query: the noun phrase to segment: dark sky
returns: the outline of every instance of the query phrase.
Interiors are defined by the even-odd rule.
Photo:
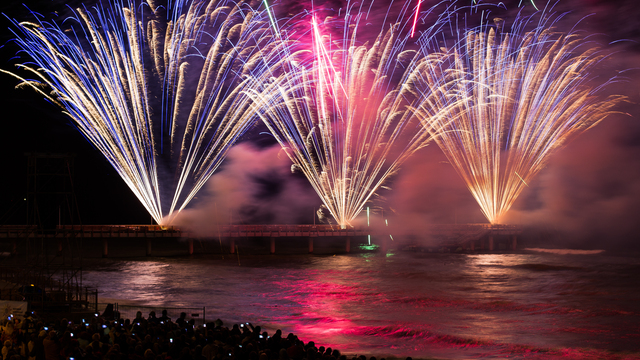
[[[38,200],[41,221],[46,227],[57,223],[60,214],[63,218],[62,222],[69,221],[69,214],[74,213],[74,223],[95,224],[128,223],[150,223],[150,217],[119,176],[96,149],[88,143],[72,124],[70,119],[62,114],[59,108],[45,101],[43,97],[28,89],[14,89],[18,81],[5,74],[0,74],[1,108],[2,130],[0,134],[0,156],[3,165],[0,196],[0,224],[24,224],[27,220],[27,209],[25,200],[27,191],[27,158],[24,154],[28,152],[61,153],[74,153],[74,190],[81,219],[77,218],[78,211],[69,210],[62,195],[42,195]],[[30,19],[25,6],[50,18],[55,16],[54,11],[67,11],[66,6],[79,6],[80,1],[27,0],[23,1],[2,1],[0,12],[17,19]],[[0,67],[5,70],[12,70],[16,61],[11,59],[16,55],[17,48],[9,41],[13,36],[9,29],[10,23],[3,15],[0,19],[0,38],[4,47],[0,48]],[[63,186],[53,176],[43,175],[39,179],[42,192],[53,192],[54,188]],[[48,168],[46,163],[39,163],[43,167],[39,171],[53,171],[60,174],[61,164],[57,161],[51,161]]]
[[[512,222],[534,224],[543,229],[554,229],[576,234],[577,238],[606,238],[612,241],[635,240],[640,229],[640,130],[638,119],[640,95],[640,72],[632,69],[626,73],[630,80],[609,90],[626,95],[630,100],[619,109],[630,115],[615,115],[573,142],[557,154],[516,203],[512,212]],[[150,217],[101,154],[90,145],[58,109],[28,89],[13,89],[18,82],[4,74],[0,74],[0,83],[3,129],[0,133],[0,158],[3,165],[0,195],[0,224],[16,224],[26,222],[27,161],[24,152],[75,152],[75,169],[74,188],[83,224],[150,223]],[[290,175],[288,163],[277,150],[267,146],[274,141],[258,127],[243,138],[244,145],[233,152],[231,158],[200,195],[199,209],[211,209],[211,202],[217,207],[229,201],[223,194],[244,194],[244,199],[235,204],[239,222],[310,222],[319,202],[313,191],[299,175]],[[395,210],[398,221],[408,228],[419,228],[424,222],[484,222],[475,202],[453,169],[448,165],[436,145],[431,145],[407,163],[398,177],[390,183],[393,190],[385,193],[388,211]],[[640,11],[635,1],[585,0],[561,0],[554,6],[557,12],[571,11],[558,26],[569,28],[581,19],[577,28],[591,34],[599,34],[596,39],[615,54],[600,70],[604,76],[613,76],[617,71],[637,68],[640,64],[640,24]],[[65,5],[92,4],[88,2],[74,1],[27,0],[1,3],[0,11],[13,18],[24,19],[29,17],[22,3],[48,17],[67,11]],[[16,48],[8,42],[0,51],[0,68],[8,70],[13,67]],[[58,216],[57,205],[51,205],[41,215],[43,223],[56,223]],[[4,44],[12,37],[7,19],[0,19],[0,39]],[[508,12],[496,10],[496,15],[507,18],[518,10],[519,1],[507,1]],[[338,8],[340,2],[315,2],[317,7]],[[309,8],[308,3],[297,3],[289,9]],[[376,2],[378,9],[387,8],[383,2]],[[286,209],[276,205],[284,202],[290,205]],[[615,40],[625,40],[615,45],[606,45]],[[237,178],[251,179],[241,185]],[[383,14],[373,13],[371,22]],[[194,210],[191,220],[197,221],[198,215]],[[543,1],[535,1],[538,7],[544,6]],[[259,206],[255,199],[265,200]],[[530,8],[530,1],[521,0]]]

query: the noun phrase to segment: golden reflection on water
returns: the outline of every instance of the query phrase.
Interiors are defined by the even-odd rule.
[[[120,274],[120,282],[124,285],[123,288],[127,289],[124,295],[129,299],[136,301],[143,301],[149,304],[156,304],[164,302],[166,296],[161,289],[170,277],[168,271],[170,268],[169,264],[152,261],[133,261],[125,264]]]
[[[501,299],[505,293],[518,292],[518,284],[513,282],[514,278],[519,277],[517,267],[527,263],[526,257],[515,255],[506,256],[503,254],[479,254],[477,255],[469,255],[465,272],[468,277],[481,289],[481,293],[486,300],[490,300]]]
[[[474,266],[493,265],[509,266],[520,265],[525,263],[525,258],[523,257],[511,254],[508,257],[503,254],[479,254],[477,255],[469,255],[470,265]]]
[[[480,254],[476,255],[469,255],[469,270],[479,271],[482,274],[488,276],[504,276],[509,275],[513,270],[513,266],[522,265],[526,263],[526,258],[515,255],[506,256],[503,254]]]

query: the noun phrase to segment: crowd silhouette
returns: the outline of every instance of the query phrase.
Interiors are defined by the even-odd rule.
[[[77,324],[64,318],[52,323],[46,323],[31,316],[21,320],[8,318],[2,326],[2,360],[376,360],[375,356],[368,358],[364,355],[347,357],[338,350],[322,346],[317,347],[313,341],[303,342],[294,334],[290,333],[285,337],[279,329],[270,335],[260,327],[249,323],[235,324],[229,328],[220,320],[196,326],[194,319],[187,319],[184,312],[173,322],[167,315],[165,310],[159,318],[153,311],[145,318],[139,310],[134,320],[108,320],[101,316],[94,316]]]

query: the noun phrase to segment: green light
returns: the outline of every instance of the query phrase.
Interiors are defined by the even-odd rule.
[[[368,206],[367,208],[367,225],[369,228],[370,224],[370,210]],[[371,236],[369,233],[368,238],[368,245],[371,245]]]
[[[278,30],[277,25],[272,15],[268,5],[267,0],[263,0],[266,10],[272,25],[277,36],[279,37],[280,35]]]
[[[532,5],[533,5],[536,10],[536,11],[540,11],[539,10],[535,4],[533,0],[531,0]]]

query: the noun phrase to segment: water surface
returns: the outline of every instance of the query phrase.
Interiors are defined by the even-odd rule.
[[[216,256],[95,261],[83,274],[84,285],[98,287],[101,298],[119,299],[124,302],[173,307],[206,307],[207,320],[222,319],[226,325],[248,321],[266,327],[270,333],[278,328],[298,335],[302,340],[339,349],[342,353],[421,358],[552,358],[599,359],[640,358],[640,261],[633,257],[604,254],[562,254],[535,252],[512,254],[440,254],[400,252],[384,254],[371,253],[329,256],[305,255],[271,255],[244,257],[240,259]]]

